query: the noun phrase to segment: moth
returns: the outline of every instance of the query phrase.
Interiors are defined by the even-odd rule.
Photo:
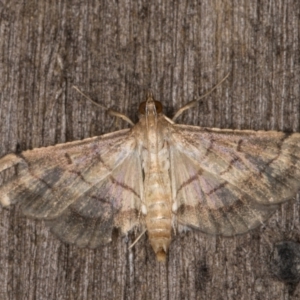
[[[261,131],[208,128],[177,124],[174,121],[184,110],[193,106],[194,102],[179,110],[171,120],[162,113],[162,105],[149,93],[146,100],[139,105],[139,122],[130,128],[78,141],[25,151],[18,154],[8,154],[0,159],[0,174],[12,167],[16,167],[16,175],[0,186],[0,202],[4,207],[19,202],[22,212],[27,216],[45,220],[52,232],[65,242],[84,247],[94,248],[110,242],[113,228],[119,228],[124,235],[135,228],[147,232],[149,240],[158,261],[165,261],[173,231],[180,231],[184,228],[195,228],[208,234],[230,236],[247,232],[261,224],[278,208],[278,204],[294,196],[300,186],[300,134],[271,131]]]

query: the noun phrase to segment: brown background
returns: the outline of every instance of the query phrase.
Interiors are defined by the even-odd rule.
[[[267,0],[140,1],[132,0],[106,1],[102,0],[86,1],[52,1],[46,0],[0,2],[0,156],[18,149],[28,149],[98,135],[118,129],[113,119],[87,101],[71,88],[74,84],[96,101],[122,112],[137,122],[137,105],[144,99],[146,91],[151,88],[157,99],[162,101],[169,116],[184,104],[203,94],[230,72],[230,76],[225,83],[177,122],[210,127],[299,131],[300,4],[299,0]],[[300,286],[291,286],[276,279],[270,271],[269,262],[274,243],[283,240],[300,241],[299,203],[299,199],[284,205],[264,226],[244,235],[232,238],[214,237],[192,231],[173,238],[167,264],[158,264],[145,235],[133,249],[127,250],[135,237],[114,237],[112,244],[96,250],[81,249],[62,243],[51,234],[41,221],[30,220],[22,216],[17,206],[6,209],[0,208],[0,299],[218,299],[300,299]]]

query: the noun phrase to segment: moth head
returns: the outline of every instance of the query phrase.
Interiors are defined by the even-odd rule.
[[[162,112],[162,106],[161,102],[154,100],[153,96],[151,92],[148,92],[147,96],[147,100],[140,103],[139,109],[139,113],[145,115],[147,111],[148,112],[151,111],[155,111],[156,113],[157,114]]]

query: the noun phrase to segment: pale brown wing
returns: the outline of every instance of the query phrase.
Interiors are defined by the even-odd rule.
[[[300,186],[300,133],[290,134],[272,131],[250,131],[211,129],[182,125],[174,125],[173,131],[170,135],[171,175],[173,197],[178,208],[177,217],[178,222],[184,225],[196,227],[205,232],[216,234],[231,235],[242,233],[263,223],[275,210],[278,204],[290,198],[295,195]]]
[[[23,213],[28,216],[46,219],[53,232],[64,241],[82,246],[95,247],[110,240],[113,227],[119,227],[125,233],[138,223],[138,212],[140,208],[142,190],[142,172],[135,138],[128,129],[117,132],[79,141],[23,152],[19,155],[11,154],[0,159],[0,172],[12,166],[17,166],[17,175],[0,187],[0,202],[5,205],[12,203],[20,202]]]

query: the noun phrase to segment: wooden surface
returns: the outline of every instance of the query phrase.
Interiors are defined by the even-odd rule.
[[[177,122],[210,127],[299,131],[300,79],[300,2],[295,0],[261,1],[206,0],[202,1],[104,1],[100,0],[90,1],[23,1],[11,0],[0,3],[0,156],[11,152],[94,136],[126,127],[126,123],[116,124],[112,118],[83,98],[71,86],[76,85],[96,101],[126,114],[136,122],[138,104],[143,101],[147,90],[151,89],[157,99],[164,103],[166,113],[170,116],[184,104],[205,93],[230,72],[228,80],[191,110],[180,118]],[[283,240],[300,241],[299,199],[286,204],[262,227],[247,234],[231,238],[215,237],[194,231],[174,237],[166,264],[158,264],[145,235],[131,250],[127,249],[135,238],[114,235],[112,244],[96,250],[81,249],[62,243],[51,234],[42,221],[31,220],[22,216],[17,206],[6,209],[0,208],[0,299],[222,299],[300,299],[300,287],[280,281],[271,273],[269,263],[275,243]]]

